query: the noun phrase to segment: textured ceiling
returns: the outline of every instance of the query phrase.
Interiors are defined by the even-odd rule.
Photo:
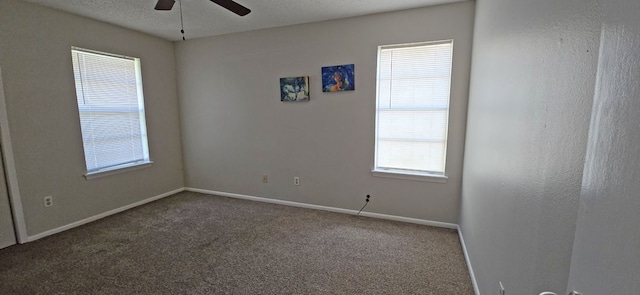
[[[239,3],[251,9],[251,13],[244,17],[240,17],[207,0],[181,0],[184,18],[185,35],[188,39],[281,26],[343,18],[448,3],[464,1],[465,0],[235,0]],[[181,40],[179,3],[175,4],[172,11],[155,11],[154,7],[157,0],[24,0],[26,1],[57,9],[154,35],[169,40]]]

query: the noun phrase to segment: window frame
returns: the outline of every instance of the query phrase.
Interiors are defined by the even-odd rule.
[[[445,183],[448,178],[446,174],[447,152],[449,137],[449,124],[451,109],[451,86],[453,82],[453,71],[454,39],[445,39],[443,40],[395,44],[378,46],[377,54],[376,79],[375,125],[374,144],[375,146],[373,167],[371,171],[373,176],[409,180],[434,182],[439,183]],[[448,90],[449,89],[446,112],[446,117],[444,131],[443,171],[414,170],[386,167],[380,167],[378,162],[380,122],[380,82],[381,54],[384,49],[394,49],[416,47],[422,46],[439,45],[440,44],[450,44],[451,48],[451,59]],[[423,107],[425,108],[411,108],[401,109],[404,111],[429,111],[436,108]]]
[[[74,73],[74,85],[76,92],[76,103],[80,124],[82,141],[83,159],[85,163],[85,172],[84,177],[88,180],[140,169],[148,167],[153,164],[149,149],[149,144],[146,115],[146,110],[143,89],[141,63],[140,58],[104,52],[72,46],[71,51],[72,57],[78,53],[82,54],[95,55],[104,57],[115,58],[132,61],[134,63],[137,95],[139,117],[140,129],[140,136],[142,148],[143,159],[116,165],[102,167],[89,171],[86,156],[87,152],[85,146],[82,128],[82,107],[78,103],[78,92],[83,92],[83,89],[78,90],[78,81],[76,81],[75,73],[79,64],[72,60],[72,65]]]

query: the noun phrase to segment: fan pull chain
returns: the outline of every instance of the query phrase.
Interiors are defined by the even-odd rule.
[[[184,30],[183,16],[182,7],[182,1],[179,1],[180,11],[181,24],[181,28],[182,38],[184,42],[186,40],[184,34],[185,33]]]

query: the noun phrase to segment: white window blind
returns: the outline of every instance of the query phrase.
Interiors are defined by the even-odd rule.
[[[410,174],[444,175],[445,171],[449,106],[453,45],[453,40],[435,42],[386,46],[380,46],[378,56],[377,104],[376,121],[376,154],[374,170]]]
[[[149,157],[145,118],[141,76],[139,59],[96,52],[73,47],[72,52],[72,57],[77,98],[86,163],[87,174],[97,173],[142,164],[149,163]]]

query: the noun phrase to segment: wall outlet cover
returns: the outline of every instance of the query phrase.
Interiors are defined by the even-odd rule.
[[[44,207],[51,207],[53,204],[53,197],[51,196],[46,196],[46,198],[45,196],[43,200],[44,202]]]

